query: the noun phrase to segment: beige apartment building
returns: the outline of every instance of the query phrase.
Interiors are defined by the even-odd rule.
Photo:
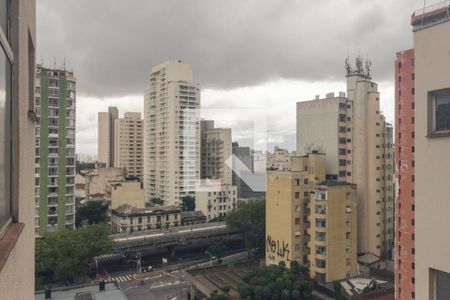
[[[201,179],[217,179],[222,180],[223,184],[230,185],[232,184],[232,169],[225,163],[232,155],[232,137],[231,128],[214,128],[214,120],[201,120],[200,124],[201,146]]]
[[[153,67],[150,77],[150,88],[145,92],[144,103],[144,187],[146,194],[146,199],[159,198],[169,205],[178,205],[182,197],[189,196],[195,196],[196,187],[200,178],[200,120],[199,116],[200,102],[200,85],[193,81],[192,69],[190,65],[179,60],[172,60]]]
[[[34,145],[35,141],[34,126],[36,119],[34,103],[34,78],[36,31],[35,27],[36,19],[36,9],[34,0],[18,0],[16,1],[1,1],[0,8],[0,69],[0,100],[0,272],[0,298],[12,300],[34,299],[34,250],[35,246],[34,225]]]
[[[357,275],[357,222],[355,185],[339,182],[332,182],[326,183],[326,161],[325,154],[315,152],[301,157],[295,156],[291,157],[290,167],[286,170],[269,171],[267,175],[266,220],[266,264],[276,264],[280,261],[289,262],[295,260],[308,266],[311,271],[311,275],[321,282],[331,282],[335,280],[343,279]]]
[[[196,210],[201,211],[206,217],[208,221],[218,218],[223,218],[231,211],[237,207],[237,187],[229,184],[224,184],[217,180],[216,184],[212,183],[208,186],[205,186],[200,189],[196,191],[195,198],[196,206]]]
[[[358,254],[364,254],[369,252],[382,257],[391,258],[393,243],[394,212],[393,207],[394,198],[393,177],[393,157],[392,126],[386,122],[380,111],[379,94],[377,84],[370,80],[370,70],[362,68],[362,60],[357,57],[356,70],[347,65],[347,96],[341,91],[336,98],[332,92],[322,99],[317,96],[314,100],[297,103],[297,153],[306,154],[314,150],[327,153],[326,171],[328,180],[357,184],[358,214]]]
[[[141,113],[135,112],[125,112],[123,118],[119,118],[119,110],[115,107],[109,107],[107,112],[98,112],[98,163],[105,167],[124,168],[126,177],[136,177],[142,180],[143,176],[143,121],[141,118]]]
[[[285,170],[289,168],[290,166],[290,157],[294,155],[288,151],[289,150],[279,148],[278,146],[275,146],[273,153],[269,152],[267,154],[267,163],[266,168],[270,170]]]
[[[114,163],[116,168],[124,168],[127,177],[135,177],[141,179],[143,178],[143,121],[141,118],[141,113],[131,112],[125,113],[123,118],[120,118],[115,121],[115,127],[114,131],[115,135],[114,142]]]
[[[449,237],[450,223],[449,213],[450,209],[449,196],[450,160],[447,156],[450,152],[450,29],[450,1],[444,1],[439,4],[421,9],[415,12],[412,17],[414,43],[415,67],[415,117],[401,121],[415,123],[415,177],[415,207],[410,207],[415,213],[415,219],[412,224],[415,228],[415,248],[398,247],[399,256],[405,252],[415,256],[415,294],[405,296],[416,299],[427,299],[434,300],[449,299],[450,291],[450,261],[449,257],[450,241]]]
[[[113,181],[106,184],[105,193],[105,200],[110,201],[110,209],[115,209],[124,204],[128,204],[134,207],[139,208],[145,208],[145,195],[144,191],[141,187],[141,183],[138,181]]]
[[[85,179],[86,199],[88,200],[92,198],[104,197],[106,193],[107,185],[111,182],[117,182],[124,181],[125,177],[124,170],[120,168],[99,168],[90,171],[85,175]]]
[[[108,112],[98,112],[98,153],[97,157],[98,163],[102,164],[106,167],[114,167],[115,165],[114,161],[115,155],[114,156],[115,146],[114,140],[115,136],[115,122],[118,118],[119,114],[117,107],[108,107]]]

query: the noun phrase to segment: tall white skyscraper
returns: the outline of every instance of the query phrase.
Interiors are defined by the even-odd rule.
[[[144,105],[144,186],[147,200],[154,198],[159,198],[169,205],[177,205],[184,196],[195,196],[195,188],[200,176],[200,120],[199,116],[200,102],[200,85],[193,81],[192,69],[190,65],[179,60],[172,60],[153,67],[150,78],[150,88],[145,92]]]

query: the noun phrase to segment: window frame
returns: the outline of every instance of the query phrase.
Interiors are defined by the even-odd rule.
[[[6,232],[14,217],[14,213],[16,204],[14,203],[13,190],[12,149],[12,132],[13,128],[12,119],[13,93],[13,74],[14,56],[11,48],[9,39],[10,31],[9,15],[11,3],[8,0],[7,7],[7,30],[6,34],[0,26],[0,51],[3,51],[5,58],[5,62],[9,64],[9,79],[5,71],[6,90],[5,95],[6,96],[5,103],[6,110],[5,111],[5,133],[5,175],[7,175],[5,181],[5,201],[9,202],[7,217],[0,223],[0,237],[2,237]]]
[[[428,126],[427,130],[428,134],[427,137],[441,137],[450,136],[450,128],[447,130],[441,130],[437,131],[436,128],[436,95],[440,93],[448,93],[449,95],[449,101],[450,99],[450,87],[447,88],[430,91],[428,93],[428,121],[427,119]]]

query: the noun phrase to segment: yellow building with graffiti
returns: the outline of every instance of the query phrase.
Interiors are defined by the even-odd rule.
[[[326,182],[326,161],[325,154],[319,153],[312,153],[305,156],[291,158],[289,171],[269,171],[267,177],[266,208],[266,265],[277,264],[281,261],[289,262],[295,260],[309,267],[313,277],[322,282],[327,282],[356,276],[358,272],[357,267],[356,204],[356,185],[339,182]]]

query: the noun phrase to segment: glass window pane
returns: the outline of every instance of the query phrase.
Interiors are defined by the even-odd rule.
[[[10,164],[10,143],[8,142],[9,138],[10,122],[9,118],[10,116],[10,103],[9,99],[10,95],[10,86],[11,66],[2,48],[0,46],[0,228],[9,218],[11,213],[10,208],[9,182],[10,178],[9,166]]]
[[[450,130],[450,91],[446,91],[444,92],[436,93],[436,104],[435,102],[436,108],[436,113],[435,111],[436,119],[436,131],[445,131]]]
[[[8,8],[9,10],[8,4],[9,0],[0,0],[0,26],[6,36],[9,37],[8,30],[9,30],[8,25]]]

